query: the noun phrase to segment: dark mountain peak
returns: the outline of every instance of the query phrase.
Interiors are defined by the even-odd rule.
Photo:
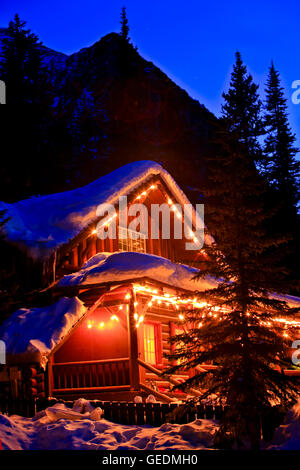
[[[48,67],[51,80],[51,116],[48,122],[51,126],[51,146],[47,144],[44,154],[49,153],[48,159],[51,163],[55,177],[38,185],[38,192],[62,191],[84,185],[124,164],[138,160],[154,160],[162,164],[178,181],[184,189],[188,191],[187,187],[200,187],[205,175],[204,159],[211,147],[210,140],[215,116],[197,101],[191,98],[186,91],[173,82],[168,76],[150,61],[144,59],[135,46],[125,40],[117,33],[109,33],[94,44],[70,55],[66,55],[42,46],[45,51],[45,62]]]

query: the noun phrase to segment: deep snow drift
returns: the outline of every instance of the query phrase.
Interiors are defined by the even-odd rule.
[[[159,427],[115,424],[100,418],[99,408],[91,412],[91,407],[86,401],[81,399],[75,405],[77,411],[71,410],[59,403],[32,418],[23,418],[19,416],[8,416],[0,415],[0,437],[3,450],[121,450],[154,450],[175,449],[179,450],[188,449],[204,449],[211,448],[213,443],[213,435],[217,428],[216,422],[209,420],[197,420],[188,424],[179,425],[175,424],[164,424]],[[81,410],[81,416],[75,417]],[[72,419],[67,419],[63,417],[68,416]]]

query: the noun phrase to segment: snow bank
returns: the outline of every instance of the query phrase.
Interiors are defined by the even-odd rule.
[[[292,409],[288,412],[284,423],[276,429],[271,444],[266,448],[269,450],[300,450],[300,397],[298,401]]]
[[[48,307],[34,308],[27,309],[22,308],[13,313],[10,317],[0,328],[0,339],[4,341],[6,345],[6,351],[8,355],[16,355],[32,353],[39,353],[41,366],[45,366],[48,356],[51,351],[62,339],[82,316],[86,312],[86,308],[82,302],[76,297],[72,298],[63,297],[59,301]]]
[[[153,175],[160,175],[174,194],[176,200],[183,205],[190,202],[168,172],[157,163],[150,161],[138,161],[126,165],[106,175],[83,187],[70,191],[39,197],[34,197],[11,204],[0,202],[0,210],[6,210],[6,216],[10,218],[5,227],[8,239],[24,247],[28,250],[33,257],[47,256],[58,247],[78,235],[83,229],[96,220],[96,209],[99,204],[106,203],[116,204],[120,196],[128,194]]]
[[[202,280],[196,281],[192,279],[199,271],[198,269],[184,265],[172,262],[165,258],[154,255],[134,252],[117,252],[115,253],[97,254],[87,261],[81,270],[72,274],[64,276],[58,283],[59,286],[69,286],[89,284],[95,284],[113,281],[118,281],[134,279],[145,277],[162,282],[172,286],[193,291],[207,289],[215,286],[216,283],[212,280]]]
[[[82,414],[78,419],[66,419],[62,417],[58,419],[59,413],[67,415],[76,412],[67,408],[62,404],[58,404],[53,407],[58,414],[53,418],[48,408],[32,419],[15,416],[8,417],[0,415],[0,437],[3,450],[118,450],[153,450],[176,449],[180,450],[189,449],[204,449],[211,448],[213,444],[213,436],[217,428],[217,423],[212,420],[197,420],[188,424],[181,425],[173,424],[164,424],[159,427],[114,424],[106,420],[94,420],[86,414]]]

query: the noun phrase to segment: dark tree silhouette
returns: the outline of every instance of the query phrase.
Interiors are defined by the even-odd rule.
[[[287,101],[284,95],[284,91],[280,84],[279,72],[275,70],[273,62],[272,61],[266,85],[266,92],[265,113],[264,117],[267,134],[265,141],[264,151],[266,158],[266,175],[269,181],[280,193],[282,200],[288,205],[296,207],[299,200],[299,180],[300,162],[295,159],[298,150],[295,146],[296,137],[292,132],[288,120],[287,105]]]
[[[40,104],[41,93],[41,87],[43,80],[43,67],[42,63],[43,57],[43,51],[37,36],[29,30],[25,29],[26,22],[20,19],[16,13],[13,21],[10,21],[8,29],[7,36],[1,42],[2,48],[0,66],[0,75],[2,80],[6,83],[7,95],[7,104],[17,106],[29,104]]]
[[[248,74],[246,66],[243,63],[240,52],[236,52],[236,61],[234,65],[229,89],[227,93],[223,93],[223,97],[225,101],[222,107],[222,117],[227,126],[228,130],[236,133],[240,142],[247,146],[250,158],[255,161],[259,162],[261,158],[261,149],[257,138],[263,134],[263,127],[261,117],[261,108],[262,104],[258,94],[258,86],[253,81],[252,76]]]
[[[291,131],[288,119],[287,104],[283,88],[281,87],[279,74],[272,63],[270,67],[266,85],[266,94],[264,120],[267,133],[264,144],[264,164],[263,173],[271,188],[269,197],[272,203],[274,215],[270,222],[270,230],[273,233],[283,234],[289,238],[288,245],[289,251],[287,251],[285,263],[290,272],[291,286],[292,292],[299,293],[300,227],[300,222],[297,208],[299,201],[299,178],[300,162],[295,158],[298,150],[295,146],[295,136]]]
[[[268,238],[264,229],[265,217],[263,203],[264,188],[244,146],[230,133],[220,131],[219,154],[210,162],[210,184],[205,191],[205,210],[210,216],[212,230],[218,241],[204,247],[208,258],[203,263],[198,278],[209,276],[219,280],[216,287],[199,293],[202,299],[201,304],[190,310],[181,312],[186,316],[183,324],[185,331],[170,340],[177,343],[176,351],[170,358],[179,362],[166,372],[170,374],[178,370],[196,368],[204,364],[215,364],[218,368],[205,372],[198,372],[179,388],[199,387],[203,398],[215,395],[228,406],[220,424],[220,428],[216,438],[216,445],[221,446],[241,445],[250,438],[252,450],[260,447],[260,418],[272,409],[272,405],[277,404],[287,408],[293,401],[296,392],[282,370],[290,365],[287,350],[292,341],[279,318],[290,318],[296,313],[284,301],[273,296],[271,292],[287,292],[288,286],[280,267],[275,264],[274,251],[270,252],[270,248],[284,250],[283,240]]]
[[[36,35],[25,28],[26,23],[16,14],[14,20],[10,22],[6,37],[3,39],[0,64],[0,78],[5,81],[7,92],[7,104],[3,126],[3,146],[6,146],[6,157],[1,167],[1,177],[2,183],[0,193],[0,198],[9,201],[23,198],[35,194],[39,194],[43,189],[47,175],[43,168],[47,165],[46,160],[48,144],[48,130],[52,117],[51,107],[52,103],[49,80],[49,75],[43,60],[44,56],[44,50]]]
[[[126,8],[127,7],[123,6],[121,12],[121,33],[120,33],[122,38],[128,42],[129,42],[129,28],[128,21],[126,13]]]

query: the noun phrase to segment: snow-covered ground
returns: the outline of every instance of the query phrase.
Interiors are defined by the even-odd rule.
[[[80,410],[82,415],[76,416],[76,411],[69,410],[62,404],[58,404],[32,418],[25,418],[18,416],[8,416],[0,415],[0,437],[2,444],[2,449],[7,450],[118,450],[158,450],[175,449],[184,450],[207,449],[212,447],[214,433],[217,428],[217,423],[211,420],[197,420],[188,424],[179,425],[175,424],[164,424],[159,427],[116,424],[100,418],[99,410],[91,412],[95,415],[91,416],[90,408]]]
[[[300,397],[298,403],[288,412],[284,423],[276,429],[271,443],[267,447],[268,450],[300,450]]]
[[[0,438],[3,450],[122,450],[196,450],[213,449],[213,441],[214,435],[218,428],[218,423],[213,420],[198,419],[190,423],[181,425],[166,423],[159,427],[116,424],[101,418],[102,411],[98,408],[94,408],[89,402],[83,399],[79,399],[71,410],[64,405],[59,403],[39,413],[33,418],[24,418],[16,415],[8,417],[0,414]],[[300,450],[300,399],[287,415],[285,422],[275,432],[272,442],[268,443],[262,442],[262,448],[266,450]]]

